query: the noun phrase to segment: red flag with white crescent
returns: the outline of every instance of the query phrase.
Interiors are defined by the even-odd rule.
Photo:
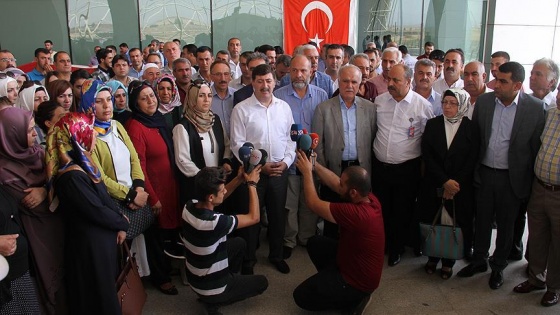
[[[313,41],[320,47],[326,43],[333,43],[355,45],[356,41],[355,36],[355,28],[357,17],[356,10],[357,0],[323,0],[319,1],[313,0],[283,0],[284,12],[284,50],[290,54],[296,46]]]

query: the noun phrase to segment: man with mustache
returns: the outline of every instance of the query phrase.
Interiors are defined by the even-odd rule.
[[[230,120],[233,107],[233,96],[235,91],[229,84],[232,78],[232,73],[229,62],[221,60],[217,60],[212,63],[210,68],[213,84],[211,88],[213,96],[211,108],[212,112],[220,117],[227,135],[229,138],[230,132]]]
[[[359,53],[354,55],[350,58],[349,63],[359,68],[362,74],[357,96],[361,97],[370,101],[373,102],[378,94],[376,87],[372,82],[368,81],[368,79],[371,67],[369,56],[363,53]],[[339,94],[339,90],[336,90],[333,96],[337,96]]]
[[[379,94],[384,93],[388,91],[388,75],[390,70],[396,65],[402,63],[402,54],[397,48],[393,47],[387,47],[383,52],[381,58],[382,72],[382,76],[377,76],[370,80],[370,81],[374,83],[376,87]]]
[[[487,87],[485,83],[487,75],[486,74],[484,64],[478,61],[473,61],[464,66],[464,89],[469,93],[470,97],[470,105],[467,113],[467,117],[472,120],[472,114],[473,114],[476,102],[479,96],[485,93],[492,92],[493,90]]]
[[[314,112],[318,104],[328,99],[326,92],[320,88],[310,84],[311,64],[310,60],[304,55],[298,54],[292,58],[290,66],[289,73],[291,84],[278,89],[274,93],[275,96],[284,101],[290,106],[295,123],[310,131]],[[316,234],[317,216],[306,207],[303,192],[302,177],[296,173],[295,163],[289,168],[288,183],[288,194],[286,202],[286,222],[283,253],[286,259],[290,257],[292,250],[298,243],[304,246],[307,244],[307,240]]]
[[[192,69],[191,64],[189,60],[185,58],[178,58],[172,62],[173,75],[178,88],[181,102],[183,105],[186,95],[191,84]]]
[[[372,154],[372,145],[376,132],[376,117],[375,108],[372,102],[357,96],[362,78],[362,73],[359,68],[354,65],[348,65],[340,68],[338,75],[339,81],[339,95],[319,104],[314,113],[311,130],[319,135],[320,140],[316,149],[317,161],[330,170],[338,176],[349,166],[358,165],[362,167],[369,173],[371,172]],[[325,185],[321,185],[321,199],[331,202],[340,202],[340,196]],[[323,235],[336,239],[338,238],[338,226],[331,222],[325,221],[324,231]]]
[[[294,55],[301,54],[305,55],[309,60],[311,64],[310,79],[310,84],[314,85],[324,90],[327,94],[329,98],[333,96],[333,86],[331,78],[326,74],[324,72],[318,71],[319,65],[319,53],[316,47],[310,44],[306,44],[298,47],[295,51]],[[280,82],[280,88],[290,84],[290,76],[285,76]]]
[[[450,49],[445,53],[444,60],[444,67],[443,78],[436,81],[433,88],[439,93],[442,94],[447,90],[453,88],[463,88],[464,83],[460,76],[463,69],[464,61],[464,54],[461,49],[457,48],[458,49]]]
[[[281,273],[289,273],[290,269],[283,257],[283,243],[285,224],[285,208],[288,180],[288,169],[294,161],[296,144],[290,139],[290,129],[294,121],[290,107],[286,102],[277,98],[272,94],[275,84],[272,67],[267,63],[252,68],[252,80],[253,94],[233,108],[231,119],[231,150],[240,161],[239,150],[246,142],[252,143],[255,149],[264,149],[269,153],[265,164],[262,168],[261,177],[257,185],[257,189],[261,206],[265,206],[268,218],[269,260]],[[256,260],[255,254],[257,241],[259,236],[258,230],[260,226],[256,225],[247,229],[256,229],[256,233],[247,233],[247,250],[242,268],[242,274],[251,274]]]
[[[421,139],[427,120],[434,117],[431,104],[423,97],[411,89],[412,69],[403,64],[393,66],[388,75],[388,93],[381,94],[375,100],[378,130],[373,145],[374,157],[372,174],[375,174],[372,181],[374,194],[379,197],[382,207],[387,242],[386,251],[389,255],[388,260],[388,266],[398,265],[408,240],[415,250],[415,254],[420,254],[420,245],[418,223],[413,219],[413,211],[421,177]]]
[[[433,85],[435,78],[436,64],[432,61],[426,58],[422,58],[417,61],[415,65],[414,78],[415,86],[413,90],[429,101],[432,106],[432,109],[435,116],[443,115],[441,100],[442,99],[441,94],[437,92],[433,89]]]

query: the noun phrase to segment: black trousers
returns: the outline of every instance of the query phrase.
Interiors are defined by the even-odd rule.
[[[199,295],[201,302],[208,304],[225,305],[246,299],[250,297],[258,295],[264,292],[268,286],[268,282],[266,277],[262,275],[242,275],[236,274],[240,271],[246,247],[245,241],[239,237],[235,237],[227,240],[229,270],[231,273],[225,292],[219,294],[210,296],[205,296]]]
[[[307,249],[310,258],[319,273],[312,276],[299,285],[293,292],[294,301],[300,308],[311,311],[342,310],[353,308],[357,306],[363,298],[370,294],[359,290],[349,285],[343,278],[340,272],[336,266],[336,256],[338,241],[328,237],[322,236],[314,236],[308,240]]]
[[[171,270],[171,265],[170,258],[164,254],[164,250],[163,247],[165,236],[175,230],[167,230],[159,228],[156,223],[147,229],[144,233],[146,249],[147,259],[150,270],[150,279],[153,284],[158,287],[167,282],[171,282],[170,274]]]
[[[497,229],[497,233],[495,250],[489,264],[493,270],[503,270],[507,265],[507,259],[510,253],[512,244],[515,221],[518,215],[521,204],[521,200],[514,193],[510,183],[509,170],[495,170],[484,166],[480,166],[481,185],[476,192],[476,204],[475,237],[473,261],[476,265],[484,263],[487,254],[490,247],[492,228],[492,222],[495,214]]]
[[[408,243],[416,247],[420,247],[420,240],[419,225],[414,213],[415,205],[421,177],[421,158],[412,159],[400,164],[390,164],[382,163],[374,157],[372,169],[372,180],[373,192],[379,199],[381,203],[386,235],[386,252],[390,255],[396,255],[404,252],[404,246]]]

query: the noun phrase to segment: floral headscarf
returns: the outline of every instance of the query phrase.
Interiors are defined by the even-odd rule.
[[[450,118],[445,117],[443,118],[453,124],[460,121],[467,113],[469,109],[470,103],[470,96],[466,90],[453,88],[445,91],[442,96],[442,100],[445,96],[451,96],[456,98],[458,102],[458,112],[454,117]]]
[[[99,92],[106,90],[111,94],[111,88],[103,83],[102,81],[94,79],[88,79],[84,81],[82,86],[80,103],[77,109],[78,112],[84,113],[88,115],[93,114],[95,118],[95,100]],[[101,135],[105,135],[111,132],[111,120],[107,121],[100,121],[95,119],[94,125],[96,130]]]
[[[46,157],[47,179],[47,185],[51,202],[55,196],[53,185],[54,180],[57,176],[65,171],[79,167],[96,183],[101,182],[101,175],[97,166],[92,162],[91,153],[94,135],[94,114],[86,114],[69,112],[58,121],[50,130],[47,136],[47,150]]]
[[[170,103],[163,103],[159,97],[160,105],[158,109],[162,114],[166,114],[174,110],[174,108],[182,105],[180,99],[178,88],[175,82],[174,77],[168,74],[164,74],[161,78],[157,79],[154,88],[156,92],[159,96],[158,87],[160,83],[165,81],[170,83],[172,87],[172,95]]]

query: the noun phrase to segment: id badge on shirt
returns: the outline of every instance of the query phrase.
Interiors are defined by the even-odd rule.
[[[408,137],[409,139],[414,137],[415,131],[415,126],[414,128],[413,123],[414,119],[412,118],[409,119],[410,125],[410,127],[408,129]]]

